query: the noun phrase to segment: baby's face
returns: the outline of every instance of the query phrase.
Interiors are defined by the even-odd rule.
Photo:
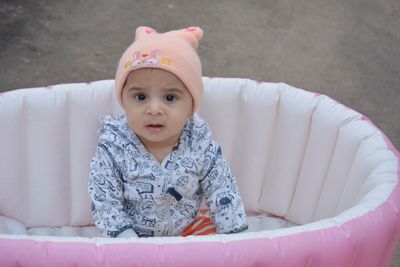
[[[129,74],[125,85],[122,92],[122,103],[127,117],[128,123],[131,128],[141,140],[147,148],[152,147],[157,147],[162,148],[175,145],[179,139],[180,134],[187,121],[192,114],[193,104],[191,95],[183,83],[173,73],[159,69],[140,69],[134,71]]]

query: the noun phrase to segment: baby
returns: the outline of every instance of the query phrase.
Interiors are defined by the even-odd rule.
[[[236,233],[248,229],[247,219],[236,182],[227,163],[222,157],[220,146],[211,137],[211,132],[206,123],[196,114],[202,94],[201,63],[196,51],[197,46],[203,35],[203,31],[198,27],[192,27],[160,34],[148,27],[139,27],[136,31],[135,41],[123,54],[120,60],[115,80],[116,98],[125,111],[125,115],[115,116],[106,116],[102,119],[98,147],[92,160],[88,187],[92,202],[92,213],[95,225],[108,237],[123,237],[184,236],[194,234],[202,235],[216,233]],[[203,198],[208,209],[209,217],[200,213],[200,208]]]

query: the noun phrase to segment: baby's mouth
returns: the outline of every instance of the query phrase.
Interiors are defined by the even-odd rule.
[[[159,124],[149,124],[145,127],[156,128],[160,128],[164,126],[160,124]]]
[[[165,125],[159,124],[148,124],[147,123],[146,128],[152,131],[157,131],[161,130],[164,126]]]

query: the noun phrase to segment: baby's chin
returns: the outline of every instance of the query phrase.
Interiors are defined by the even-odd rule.
[[[142,143],[147,147],[151,146],[154,147],[156,146],[161,148],[162,147],[172,147],[176,146],[179,140],[180,134],[173,135],[169,135],[166,131],[165,126],[160,129],[152,129],[144,133],[138,134],[139,133],[136,134]]]

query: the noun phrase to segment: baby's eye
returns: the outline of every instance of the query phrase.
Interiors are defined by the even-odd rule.
[[[166,101],[169,102],[173,102],[177,99],[176,96],[172,95],[166,95],[165,98]]]
[[[136,96],[135,94],[135,99],[138,101],[142,101],[146,100],[146,96],[143,94],[137,94]]]

